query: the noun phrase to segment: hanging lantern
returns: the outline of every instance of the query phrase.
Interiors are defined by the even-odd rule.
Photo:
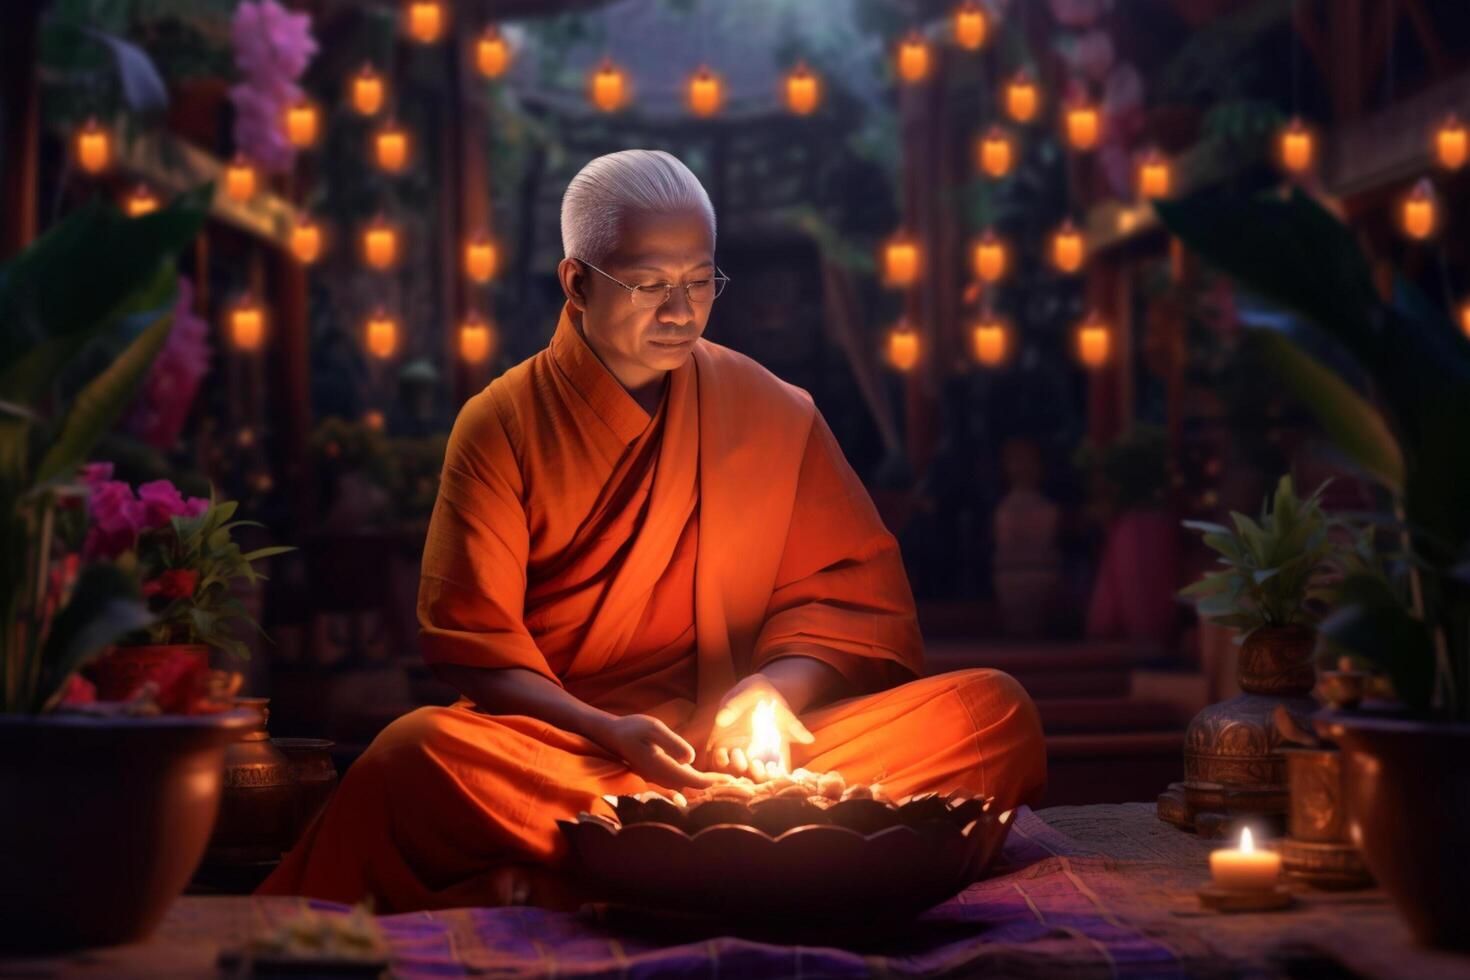
[[[74,138],[74,152],[77,166],[86,173],[96,175],[105,171],[111,164],[112,152],[110,134],[100,126],[95,117],[90,117],[77,132]]]
[[[896,61],[897,73],[902,80],[909,83],[916,83],[925,79],[930,71],[930,50],[927,42],[918,30],[914,28],[898,46]]]
[[[320,117],[316,106],[307,100],[303,99],[285,108],[282,128],[287,140],[295,149],[304,149],[310,147],[317,141],[320,127]]]
[[[159,199],[147,184],[139,183],[124,201],[124,211],[130,217],[139,217],[156,211],[160,205]]]
[[[808,68],[803,61],[785,78],[785,100],[789,111],[796,115],[809,115],[818,107],[820,95],[818,79]]]
[[[918,334],[907,321],[902,321],[888,332],[886,346],[886,356],[890,364],[899,371],[907,372],[913,369],[919,362],[921,353],[920,339]]]
[[[320,226],[307,214],[301,214],[292,228],[289,237],[289,248],[295,258],[304,265],[308,265],[316,261],[322,253],[323,238]]]
[[[1004,276],[1007,268],[1007,252],[1004,242],[997,237],[992,229],[986,229],[982,236],[972,247],[972,268],[977,279],[988,284],[996,282]]]
[[[1306,173],[1313,165],[1315,153],[1314,135],[1299,117],[1294,117],[1281,132],[1279,138],[1278,155],[1280,164],[1287,173],[1295,175]]]
[[[1101,118],[1098,108],[1093,104],[1083,99],[1070,103],[1064,113],[1064,125],[1067,144],[1074,150],[1082,152],[1094,149],[1100,140],[1101,132]]]
[[[689,80],[687,86],[687,100],[689,109],[697,116],[708,117],[718,113],[722,103],[722,84],[718,76],[711,72],[707,66],[702,66]]]
[[[376,164],[383,171],[390,174],[400,174],[407,168],[410,148],[408,133],[395,122],[390,122],[374,134],[373,144]]]
[[[371,64],[365,64],[351,81],[351,100],[354,111],[363,116],[373,116],[383,107],[386,93],[384,81]]]
[[[380,307],[368,318],[365,327],[365,347],[372,356],[381,360],[385,360],[393,356],[397,349],[399,328],[396,320]]]
[[[1421,178],[1402,203],[1402,222],[1403,230],[1409,237],[1420,240],[1426,239],[1434,232],[1437,222],[1435,195],[1431,184],[1427,178]]]
[[[1452,112],[1435,132],[1435,154],[1440,166],[1450,170],[1457,170],[1465,164],[1470,153],[1470,137],[1465,126]]]
[[[1014,165],[1014,142],[1010,134],[999,126],[992,126],[988,132],[979,140],[977,153],[979,169],[987,176],[993,179],[999,179],[1007,175]]]
[[[225,194],[232,200],[243,203],[253,198],[257,190],[258,178],[255,167],[241,154],[237,154],[233,161],[225,167]]]
[[[1077,329],[1076,336],[1078,358],[1083,365],[1091,369],[1096,369],[1107,363],[1111,353],[1111,333],[1106,323],[1095,315],[1091,314]]]
[[[1085,258],[1086,247],[1083,236],[1068,217],[1051,238],[1051,257],[1054,268],[1069,275],[1079,270]]]
[[[1007,114],[1018,123],[1027,123],[1036,117],[1039,107],[1039,92],[1036,84],[1024,69],[1017,73],[1007,85],[1005,95],[1005,106]]]
[[[1141,157],[1138,164],[1136,178],[1138,194],[1143,198],[1163,198],[1169,194],[1171,182],[1170,164],[1157,149],[1151,149]]]
[[[373,409],[369,409],[362,417],[364,424],[370,429],[374,431],[382,431],[385,427],[385,416],[381,410]]]
[[[404,28],[407,35],[416,42],[422,44],[430,44],[439,40],[443,34],[446,26],[448,13],[445,4],[437,0],[409,0],[404,10]]]
[[[1470,298],[1468,298],[1460,304],[1459,312],[1460,326],[1467,339],[1470,339]]]
[[[477,313],[473,313],[460,325],[458,338],[460,358],[467,364],[478,365],[488,359],[492,353],[494,339],[492,327]]]
[[[262,344],[265,330],[265,313],[250,295],[245,295],[230,306],[227,317],[231,344],[239,351],[254,351],[259,349]]]
[[[476,66],[481,75],[486,78],[498,78],[508,70],[511,60],[511,51],[509,45],[497,27],[493,24],[486,27],[476,42]]]
[[[590,99],[599,110],[610,113],[623,108],[628,98],[628,85],[625,73],[612,62],[610,58],[606,58],[590,78]]]
[[[481,233],[467,242],[464,249],[464,267],[467,278],[476,283],[483,284],[492,280],[497,272],[499,257],[495,242],[486,234]]]
[[[399,234],[396,228],[380,215],[362,233],[362,253],[364,262],[373,269],[380,271],[387,270],[395,264],[399,250]]]
[[[893,288],[906,288],[914,284],[919,278],[920,266],[920,257],[918,245],[910,239],[903,237],[897,237],[884,245],[880,265],[884,285]]]
[[[987,37],[989,27],[984,10],[973,0],[966,0],[953,12],[953,28],[956,43],[969,50],[977,50],[983,46]]]
[[[988,312],[971,326],[971,343],[972,355],[978,364],[988,367],[999,366],[1007,360],[1010,352],[1010,337],[1006,325],[992,314]]]

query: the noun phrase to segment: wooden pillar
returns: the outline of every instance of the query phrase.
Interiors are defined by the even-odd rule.
[[[273,316],[275,328],[270,349],[269,415],[277,457],[280,461],[279,478],[292,489],[290,496],[297,528],[309,527],[316,515],[316,484],[309,451],[309,440],[313,423],[310,376],[309,272],[283,248],[273,248],[270,255],[273,284]]]
[[[7,6],[5,27],[0,32],[0,127],[0,208],[0,261],[5,261],[19,253],[36,235],[39,156],[39,110],[37,68],[37,37],[41,0],[22,0]]]
[[[440,151],[439,155],[440,253],[441,293],[443,300],[441,330],[443,376],[448,383],[455,413],[467,396],[466,382],[457,348],[458,324],[469,308],[469,285],[461,267],[462,249],[472,227],[461,206],[466,200],[464,157],[465,151],[464,121],[465,103],[463,88],[465,81],[462,53],[464,41],[462,21],[444,47],[443,56],[447,86],[442,110],[439,114]]]

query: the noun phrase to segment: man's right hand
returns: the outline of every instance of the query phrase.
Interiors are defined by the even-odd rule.
[[[645,715],[630,715],[608,719],[598,741],[607,749],[624,760],[631,770],[648,782],[669,790],[709,786],[730,780],[729,775],[703,772],[691,766],[696,753],[689,743],[658,719]]]

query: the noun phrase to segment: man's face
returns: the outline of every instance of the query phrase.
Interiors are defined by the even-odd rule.
[[[633,287],[661,283],[673,284],[666,301],[654,308],[638,309],[628,290],[581,263],[576,264],[586,274],[578,278],[583,302],[583,329],[589,343],[610,370],[626,387],[635,388],[655,382],[666,372],[682,366],[706,327],[712,303],[691,304],[681,284],[715,276],[712,236],[704,215],[693,210],[663,213],[636,212],[627,214],[621,224],[618,248],[598,265],[604,272]],[[573,294],[573,306],[581,305]]]

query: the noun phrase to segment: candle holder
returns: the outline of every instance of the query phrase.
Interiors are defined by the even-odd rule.
[[[1245,891],[1225,889],[1214,886],[1199,889],[1198,896],[1203,907],[1225,913],[1272,911],[1290,907],[1294,902],[1294,898],[1288,889],[1280,884],[1270,889]]]
[[[1308,696],[1316,680],[1311,657],[1316,634],[1304,626],[1256,629],[1241,647],[1236,674],[1243,694],[1201,710],[1186,730],[1184,754],[1185,780],[1173,784],[1158,798],[1158,815],[1165,821],[1208,838],[1220,837],[1241,817],[1278,832],[1284,830],[1289,798],[1285,757],[1279,752],[1284,740],[1272,719],[1278,704],[1302,727],[1317,706]]]

